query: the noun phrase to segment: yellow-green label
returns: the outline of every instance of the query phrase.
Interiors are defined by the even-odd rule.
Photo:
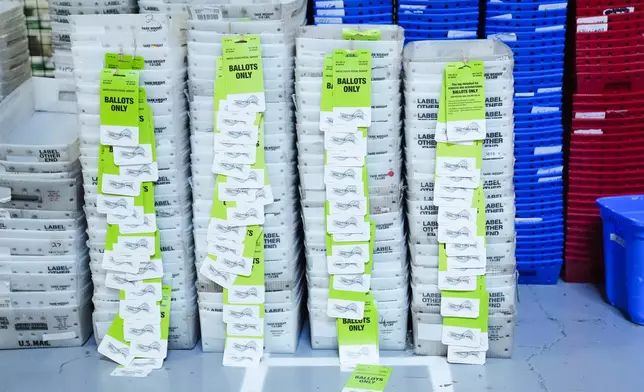
[[[342,33],[342,39],[347,40],[373,41],[377,41],[381,39],[381,31],[378,29],[374,29],[362,30],[362,31],[350,28],[343,28]]]
[[[139,127],[139,72],[137,71],[102,69],[101,74],[100,105],[100,125],[114,126]]]
[[[355,345],[378,344],[378,312],[375,301],[371,292],[366,294],[362,294],[365,302],[364,317],[362,320],[338,319],[336,321],[339,345]]]
[[[383,366],[373,365],[358,364],[351,375],[344,388],[357,390],[380,391],[384,391],[393,370],[392,368]]]
[[[371,51],[367,50],[335,50],[333,53],[333,72],[334,76],[333,91],[333,103],[334,107],[342,107],[353,108],[358,107],[367,108],[371,108]]]
[[[323,77],[322,82],[321,101],[320,110],[323,112],[332,112],[334,103],[333,98],[333,79],[334,75],[333,70],[333,57],[330,55],[326,55],[324,59]]]
[[[104,59],[104,67],[110,69],[133,70],[144,70],[144,58],[140,56],[134,56],[123,54],[110,53],[106,53]]]
[[[445,81],[446,109],[447,121],[461,121],[485,119],[484,65],[482,61],[470,61],[465,63],[461,62],[447,64],[445,71]]]

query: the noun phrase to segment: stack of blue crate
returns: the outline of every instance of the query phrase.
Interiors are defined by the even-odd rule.
[[[398,0],[398,25],[404,28],[406,41],[458,39],[476,39],[479,22],[479,0],[474,0]]]
[[[313,24],[393,24],[393,0],[313,0]]]
[[[488,39],[497,39],[507,44],[514,51],[515,111],[515,177],[517,246],[516,253],[517,265],[520,275],[519,282],[527,284],[553,284],[557,282],[563,259],[564,230],[563,211],[563,158],[562,95],[567,3],[555,0],[514,0],[510,1],[488,0],[486,6],[485,33]]]

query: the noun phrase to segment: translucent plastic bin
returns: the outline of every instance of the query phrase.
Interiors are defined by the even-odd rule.
[[[609,303],[623,311],[635,323],[644,325],[644,195],[630,195],[599,198],[597,202],[603,222],[603,234],[605,269],[606,294]]]

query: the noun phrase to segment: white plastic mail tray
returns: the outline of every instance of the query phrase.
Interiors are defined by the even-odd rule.
[[[79,146],[78,135],[79,126],[75,112],[75,102],[61,100],[59,83],[56,79],[42,78],[33,78],[24,83],[4,100],[0,105],[0,159],[9,161],[30,162],[72,162],[77,159]]]
[[[91,302],[87,301],[80,306],[29,308],[0,309],[0,349],[35,348],[80,346],[86,342],[92,332],[91,317]]]

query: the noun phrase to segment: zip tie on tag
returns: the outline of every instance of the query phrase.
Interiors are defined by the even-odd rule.
[[[345,161],[349,159],[358,160],[356,161],[361,161],[361,158],[360,158],[353,156],[339,156],[335,158],[340,161]]]
[[[465,227],[464,227],[460,229],[455,231],[455,230],[446,229],[446,233],[449,237],[454,238],[462,236],[470,237],[471,233],[470,234],[470,230]]]
[[[350,358],[358,358],[364,356],[368,356],[370,355],[370,351],[368,347],[363,347],[363,348],[357,351],[349,351],[347,352],[347,356]]]
[[[341,269],[348,268],[346,267],[353,266],[358,267],[358,264],[354,262],[337,262],[337,261],[333,263],[334,266]]]
[[[112,180],[109,181],[109,182],[112,187],[116,189],[129,188],[133,190],[134,190],[134,184],[130,182],[124,182]]]
[[[143,370],[139,369],[119,369],[119,372],[120,374],[132,377],[137,376],[142,376],[143,374]],[[141,366],[139,365],[133,365],[136,366]]]
[[[149,324],[148,324],[141,328],[130,328],[130,333],[136,336],[141,336],[146,333],[155,333],[155,329],[153,325]]]
[[[229,226],[218,224],[217,226],[216,224],[216,229],[221,232],[224,233],[235,232],[233,233],[239,234],[239,226]]]
[[[468,220],[470,219],[470,215],[469,211],[465,210],[460,211],[462,212],[456,213],[452,213],[448,211],[445,212],[445,217],[446,217],[451,220],[457,220],[462,218]]]
[[[249,297],[252,296],[257,298],[258,297],[258,293],[256,289],[254,288],[250,288],[249,290],[245,291],[235,291],[235,295],[236,297],[244,299]]]
[[[120,349],[115,346],[110,342],[107,346],[108,349],[111,353],[120,355],[124,357],[127,357],[129,354],[129,348],[120,348]]]
[[[254,105],[259,106],[259,98],[255,95],[251,95],[245,100],[234,100],[234,104],[238,107],[245,108],[251,105]]]
[[[476,243],[474,244],[450,244],[457,250],[465,250],[469,248],[473,248],[477,249],[477,245]]]
[[[349,251],[344,250],[338,252],[340,256],[345,258],[349,258],[353,256],[361,256],[363,255],[362,248],[358,247],[355,247]]]
[[[113,279],[118,283],[121,284],[129,284],[135,286],[136,286],[136,283],[132,281],[128,280],[117,275],[115,275]]]
[[[112,257],[109,258],[110,263],[118,266],[121,265],[128,265],[133,266],[133,262],[131,261],[117,261]]]
[[[454,339],[459,341],[464,339],[473,340],[474,338],[474,333],[470,330],[469,329],[461,333],[459,333],[452,331],[449,332],[449,336]]]
[[[156,351],[160,352],[161,351],[161,347],[159,343],[157,342],[153,342],[150,344],[146,345],[141,343],[137,344],[137,348],[141,351],[145,352]]]
[[[121,151],[120,155],[125,158],[130,159],[131,159],[137,156],[141,156],[145,157],[145,149],[139,146],[138,146],[128,151]]]
[[[336,304],[334,305],[334,309],[339,312],[342,313],[347,313],[349,312],[358,314],[358,308],[356,304],[355,303],[351,303],[350,305],[344,306]]]
[[[235,218],[241,220],[245,220],[252,217],[253,218],[259,218],[258,213],[258,211],[254,209],[250,209],[245,213],[235,213],[233,214]]]
[[[142,296],[148,294],[156,295],[156,290],[154,286],[150,285],[149,285],[147,286],[138,292],[134,293],[129,293],[136,296]]]
[[[361,110],[359,109],[354,112],[350,114],[346,113],[341,113],[340,116],[344,121],[349,122],[354,120],[359,119],[363,120],[365,117],[365,113]]]
[[[456,351],[452,353],[462,358],[466,358],[472,356],[478,358],[479,358],[479,352],[477,351]]]
[[[457,312],[461,310],[471,310],[473,309],[473,305],[468,299],[460,304],[449,303],[448,306],[451,310],[457,311]]]
[[[149,226],[150,224],[150,223],[149,219],[145,216],[144,215],[143,221],[144,221],[143,223],[139,225],[140,224],[126,224],[125,226],[132,228],[138,227],[141,226]]]
[[[252,318],[253,314],[252,309],[248,308],[245,308],[245,309],[241,311],[229,310],[229,316],[236,318],[240,318],[245,317],[247,316]]]
[[[356,172],[352,169],[348,169],[343,172],[340,172],[332,171],[331,174],[332,177],[338,179],[351,178],[355,178]]]
[[[349,134],[344,137],[339,137],[335,136],[331,138],[331,141],[337,145],[343,145],[347,143],[356,144],[357,139],[355,135],[353,134]]]
[[[108,208],[112,209],[121,208],[127,208],[127,202],[125,199],[121,198],[114,202],[107,200],[104,201],[104,205]]]
[[[237,351],[244,352],[248,350],[253,350],[251,351],[257,352],[258,348],[256,343],[254,341],[250,341],[245,344],[235,343],[234,342],[233,346]]]
[[[363,285],[364,281],[362,277],[363,276],[356,276],[352,278],[347,278],[343,276],[339,276],[340,282],[344,284],[345,285],[351,286],[355,284],[359,285]]]
[[[470,170],[470,168],[468,162],[464,160],[462,160],[455,164],[453,164],[445,161],[443,166],[448,170],[453,171],[460,169]]]
[[[241,194],[249,195],[249,190],[245,188],[226,188],[225,191],[226,194],[233,196],[237,196]]]
[[[137,275],[139,275],[147,271],[157,271],[157,267],[152,263],[145,263],[145,265],[139,268]]]
[[[228,157],[233,158],[237,158],[241,156],[246,156],[244,157],[250,158],[250,154],[249,153],[237,152],[225,152],[225,155]],[[233,145],[232,143],[231,145]]]
[[[247,324],[235,323],[234,322],[233,327],[239,331],[245,331],[249,329],[251,329],[257,331],[258,331],[258,329],[256,325],[252,324]]]
[[[137,177],[143,174],[147,174],[151,175],[152,174],[152,170],[149,165],[150,164],[146,164],[137,169],[127,168],[125,173],[131,176]]]
[[[242,124],[247,125],[247,122],[243,120],[227,119],[223,119],[224,124],[231,126],[234,126],[238,124]]]
[[[127,248],[131,250],[136,250],[140,248],[143,248],[148,249],[148,244],[147,240],[143,239],[142,239],[138,241],[133,243],[134,242],[125,242],[124,245]]]
[[[235,249],[221,245],[215,245],[215,249],[225,253],[229,252],[230,253],[236,254],[237,252]]]
[[[349,218],[349,219],[345,221],[341,221],[335,220],[333,222],[334,225],[341,228],[345,228],[350,226],[354,226],[357,227],[358,225],[358,223],[356,219],[354,218]]]
[[[480,257],[476,256],[455,256],[454,258],[455,260],[460,262],[465,263],[471,260],[475,260],[478,261]]]
[[[221,271],[215,268],[214,266],[210,265],[208,267],[209,272],[214,276],[218,276],[225,280],[226,281],[228,281],[230,277],[230,274],[227,272]]]
[[[148,360],[142,359],[137,359],[137,361],[130,364],[129,366],[138,367],[156,366],[156,361],[153,359],[146,359]]]
[[[251,139],[252,139],[252,137],[251,132],[247,131],[230,131],[226,132],[229,136],[234,138],[237,139],[243,136],[248,138]]]
[[[462,283],[464,283],[469,284],[471,280],[470,281],[470,277],[466,276],[461,276],[463,277],[446,277],[445,280],[448,283],[455,285]]]
[[[243,179],[236,178],[236,181],[244,183],[253,180],[251,181],[256,181],[258,180],[258,176],[256,172],[250,172],[247,178]]]
[[[229,171],[236,170],[242,172],[243,172],[244,168],[245,167],[241,164],[227,163],[223,163],[223,162],[220,164],[222,168]]]
[[[145,303],[142,304],[138,306],[126,305],[126,310],[131,313],[137,314],[141,312],[149,313],[150,312],[150,308],[149,304]]]
[[[353,193],[357,195],[357,187],[355,186],[348,186],[344,188],[335,188],[333,189],[333,193],[338,195],[340,196],[344,196],[350,193]]]
[[[249,361],[253,361],[253,359],[252,357],[242,356],[232,356],[229,358],[236,362]]]
[[[132,140],[133,135],[131,131],[129,129],[125,129],[119,132],[109,131],[108,132],[108,137],[113,140],[119,140],[124,138]]]
[[[221,262],[225,265],[230,268],[240,267],[241,268],[245,268],[246,263],[245,262],[243,259],[238,261],[231,260],[224,258]]]
[[[473,132],[479,133],[480,129],[479,124],[475,122],[471,122],[468,126],[464,127],[454,127],[454,132],[463,135]]]

